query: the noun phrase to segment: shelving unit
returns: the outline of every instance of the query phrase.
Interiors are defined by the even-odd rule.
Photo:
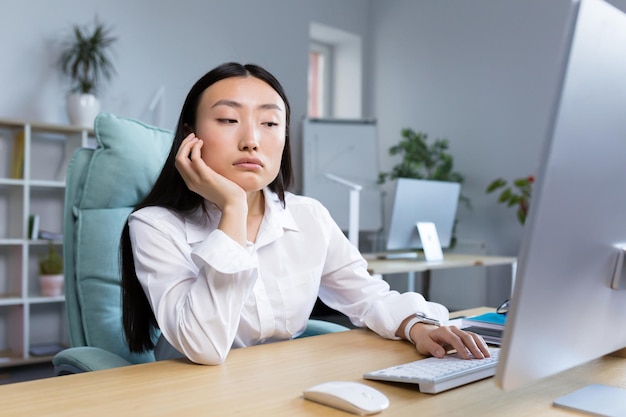
[[[40,217],[39,229],[57,233],[62,233],[63,208],[65,189],[65,170],[74,150],[80,147],[96,146],[92,129],[0,119],[0,367],[49,361],[51,356],[36,352],[37,348],[59,345],[65,346],[69,345],[66,322],[64,296],[46,297],[40,295],[38,277],[38,260],[48,249],[48,240],[29,238],[29,216],[35,214]],[[58,252],[62,252],[62,239],[52,241]],[[22,158],[16,156],[15,150],[23,145]]]

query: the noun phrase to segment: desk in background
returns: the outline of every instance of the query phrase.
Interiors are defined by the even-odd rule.
[[[233,350],[222,366],[196,366],[185,360],[172,360],[0,386],[2,416],[128,416],[273,416],[297,417],[302,416],[347,417],[351,414],[302,399],[302,391],[309,386],[332,380],[344,380],[362,382],[383,392],[390,400],[390,408],[382,413],[381,417],[426,416],[521,416],[579,416],[551,406],[553,399],[594,382],[626,387],[626,359],[608,356],[522,389],[506,393],[495,386],[492,378],[480,381],[435,395],[419,393],[413,385],[362,380],[363,373],[420,358],[413,346],[404,341],[385,340],[368,330],[359,329],[349,331]],[[472,309],[458,314],[477,314],[485,310]]]
[[[363,255],[368,262],[368,270],[373,274],[379,274],[383,275],[387,274],[404,273],[408,273],[407,291],[415,291],[415,272],[423,273],[422,288],[421,293],[427,299],[429,299],[430,283],[430,275],[431,271],[436,270],[471,267],[485,267],[501,265],[511,265],[511,289],[513,289],[517,265],[517,258],[515,257],[472,255],[449,253],[444,253],[444,259],[440,261],[426,261],[421,252],[419,258],[413,259],[388,259],[384,257],[384,253],[372,253]]]

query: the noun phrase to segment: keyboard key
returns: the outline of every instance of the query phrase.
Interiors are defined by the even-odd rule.
[[[364,374],[365,379],[399,382],[418,384],[421,392],[434,394],[495,375],[500,348],[494,347],[489,347],[491,357],[483,359],[463,359],[455,354],[448,355],[440,359],[431,357],[371,372]]]

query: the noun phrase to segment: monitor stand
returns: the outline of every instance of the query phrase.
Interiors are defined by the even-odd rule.
[[[559,407],[593,415],[611,417],[626,416],[626,389],[619,387],[596,384],[592,384],[571,393],[556,399],[553,404],[555,407]],[[608,354],[611,356],[622,358],[626,361],[626,348]]]
[[[553,403],[555,407],[559,407],[596,416],[617,417],[626,416],[626,389],[618,387],[596,384],[592,384],[557,399]]]
[[[390,252],[382,252],[376,255],[378,259],[401,260],[406,259],[408,260],[421,258],[418,251],[410,251],[406,251]]]

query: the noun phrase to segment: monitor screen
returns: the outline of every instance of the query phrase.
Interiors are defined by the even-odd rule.
[[[442,249],[449,247],[451,241],[461,188],[460,183],[438,181],[398,178],[396,184],[393,205],[387,242],[387,250],[391,251],[398,250],[411,250],[423,248],[418,234],[417,222],[434,222]]]
[[[506,390],[519,387],[626,347],[626,297],[624,263],[618,265],[626,243],[626,15],[602,0],[572,1],[570,25],[564,41],[562,72],[549,131],[519,254],[517,275],[507,319],[495,382]]]

